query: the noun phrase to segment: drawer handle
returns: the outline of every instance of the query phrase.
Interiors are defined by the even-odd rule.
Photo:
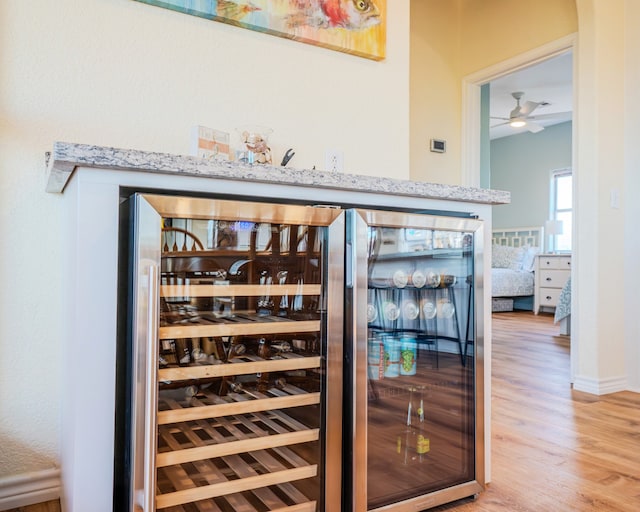
[[[550,300],[553,298],[551,296],[547,296],[546,299],[546,300]]]
[[[547,282],[551,282],[553,280],[549,277],[547,277],[546,280]]]

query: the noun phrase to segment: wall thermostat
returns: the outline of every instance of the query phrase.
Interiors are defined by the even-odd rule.
[[[444,153],[446,150],[446,141],[444,140],[435,139],[431,139],[430,144],[430,150],[433,152]]]

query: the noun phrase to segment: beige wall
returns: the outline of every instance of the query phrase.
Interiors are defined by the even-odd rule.
[[[59,379],[63,355],[57,351],[63,331],[59,298],[65,286],[57,269],[61,268],[61,197],[44,194],[43,154],[55,139],[181,153],[187,152],[189,128],[197,122],[227,130],[246,122],[261,122],[274,127],[273,148],[277,156],[288,147],[296,147],[295,167],[322,166],[324,148],[335,147],[344,150],[346,167],[357,172],[453,183],[460,183],[460,82],[463,76],[573,32],[579,19],[579,81],[577,169],[579,230],[577,240],[576,324],[580,324],[578,372],[584,382],[606,382],[628,372],[630,384],[640,390],[638,267],[638,141],[639,40],[640,12],[636,0],[460,0],[413,0],[412,7],[411,85],[409,89],[409,0],[389,0],[388,59],[377,63],[155,8],[127,0],[35,2],[0,1],[0,213],[2,217],[0,315],[0,477],[50,467],[57,461],[59,426]],[[444,155],[424,155],[430,137],[447,138],[449,151]],[[609,209],[609,188],[621,189],[621,210]],[[431,31],[418,32],[420,16]],[[409,124],[409,92],[413,108]],[[625,54],[626,68],[617,56]]]
[[[462,5],[461,14],[461,61],[460,68],[462,76],[467,75],[560,38],[577,31],[576,0],[460,0]]]
[[[426,181],[460,185],[460,152],[461,88],[460,57],[460,1],[412,0],[411,5],[411,32],[410,97],[411,101],[410,124],[410,152],[411,178],[417,181]],[[447,152],[443,154],[429,151],[430,142],[433,138],[446,140]]]
[[[461,168],[461,86],[463,77],[577,31],[577,18],[575,0],[451,0],[412,0],[411,5],[411,157],[410,162],[412,179],[457,184],[462,183]],[[446,139],[448,150],[446,154],[430,153],[429,140],[434,137]]]
[[[64,356],[58,352],[63,331],[59,301],[66,283],[61,279],[62,197],[45,194],[44,154],[56,140],[187,154],[191,126],[201,124],[229,131],[242,124],[259,123],[273,127],[272,148],[278,162],[289,146],[297,152],[290,166],[323,168],[325,148],[343,150],[346,170],[370,175],[409,178],[409,0],[388,1],[387,59],[380,63],[190,16],[128,0],[38,1],[4,0],[0,3],[0,206],[2,237],[0,254],[0,477],[51,467],[57,462],[60,406],[60,374]],[[87,340],[86,357],[91,357],[91,340]],[[91,387],[91,381],[77,384]]]

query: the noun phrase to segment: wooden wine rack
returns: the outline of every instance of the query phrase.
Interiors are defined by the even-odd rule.
[[[284,285],[275,284],[267,285],[229,285],[223,286],[211,284],[207,285],[200,284],[198,285],[161,285],[161,295],[166,298],[173,297],[216,297],[233,295],[234,296],[256,296],[272,294],[275,295],[293,295],[297,294],[306,295],[319,295],[321,289],[320,285],[308,284],[299,286],[294,284]]]
[[[310,426],[283,411],[306,406],[319,406],[322,393],[309,391],[288,383],[261,391],[250,388],[231,391],[220,397],[215,387],[200,386],[196,395],[179,394],[191,383],[259,374],[304,371],[321,373],[322,359],[320,355],[289,352],[267,360],[253,354],[238,355],[226,363],[167,367],[158,370],[159,393],[157,417],[158,450],[156,456],[156,509],[172,512],[264,512],[315,512],[318,508],[317,500],[308,497],[295,482],[318,477],[318,464],[302,456],[313,451],[304,444],[317,445],[321,440],[321,430],[315,426]],[[252,336],[321,332],[321,320],[301,320],[253,315],[240,315],[230,318],[198,318],[161,326],[158,339]],[[265,296],[265,285],[163,285],[161,289],[161,297]],[[269,294],[291,294],[320,295],[320,285],[270,285]],[[185,387],[162,393],[163,384],[179,385],[185,380]]]
[[[277,321],[271,322],[249,321],[248,322],[231,324],[223,322],[216,324],[176,325],[174,326],[160,327],[159,332],[159,339],[194,338],[251,335],[278,334],[309,332],[315,332],[319,330],[320,325],[320,321]]]

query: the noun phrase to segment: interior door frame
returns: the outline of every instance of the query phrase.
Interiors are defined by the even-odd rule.
[[[577,79],[575,54],[577,45],[577,34],[574,33],[503,61],[463,77],[462,86],[462,170],[461,179],[464,186],[480,187],[480,154],[481,138],[480,134],[481,126],[480,112],[481,98],[481,86],[498,78],[570,51],[574,50],[574,68],[573,79],[574,107],[577,103]],[[574,130],[573,159],[575,163],[575,134]]]
[[[462,92],[461,177],[462,185],[480,188],[481,138],[481,86],[503,76],[573,50],[573,96],[572,157],[574,202],[573,236],[575,240],[580,217],[578,213],[579,203],[576,197],[576,182],[579,172],[576,168],[578,140],[578,114],[575,107],[578,103],[578,34],[573,33],[463,77],[462,84]],[[578,359],[579,337],[576,309],[579,283],[576,278],[576,272],[572,269],[572,303],[570,353],[570,381],[574,382]],[[486,342],[490,344],[491,334],[489,325]],[[486,391],[490,394],[490,382],[485,384]],[[572,260],[576,258],[575,251],[572,251]],[[490,380],[490,375],[486,377]],[[571,267],[576,268],[575,264]]]

